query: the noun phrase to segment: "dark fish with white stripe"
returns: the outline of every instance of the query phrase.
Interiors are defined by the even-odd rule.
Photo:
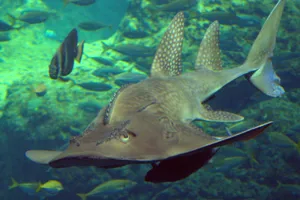
[[[68,35],[64,40],[53,57],[49,66],[49,74],[50,78],[55,79],[56,79],[62,76],[66,76],[71,73],[74,63],[74,59],[78,62],[80,63],[83,51],[84,44],[84,40],[78,45],[77,46],[78,40],[77,30],[74,27]]]

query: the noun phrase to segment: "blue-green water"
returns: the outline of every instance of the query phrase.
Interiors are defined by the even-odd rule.
[[[94,119],[101,108],[108,104],[112,96],[122,85],[143,80],[150,75],[150,68],[157,48],[166,29],[177,12],[184,11],[185,22],[182,64],[184,73],[193,70],[199,45],[209,24],[216,19],[220,22],[220,47],[222,51],[222,61],[224,69],[237,67],[244,62],[252,44],[267,17],[277,2],[276,0],[253,1],[239,0],[150,0],[97,0],[86,7],[69,2],[66,6],[63,1],[43,0],[28,0],[18,1],[0,0],[0,18],[4,24],[0,24],[0,165],[1,172],[0,185],[0,195],[2,200],[27,199],[40,199],[35,189],[23,191],[21,186],[9,190],[12,176],[18,183],[40,182],[44,183],[50,180],[58,180],[65,188],[46,199],[81,199],[75,194],[88,192],[100,184],[114,179],[125,179],[138,183],[131,187],[118,190],[113,186],[97,197],[88,197],[88,199],[224,199],[265,199],[269,200],[286,199],[300,199],[300,144],[300,104],[299,31],[300,1],[287,1],[283,13],[272,60],[276,71],[286,92],[279,98],[270,98],[258,90],[246,79],[242,77],[228,84],[207,101],[215,110],[224,110],[242,115],[246,119],[238,123],[217,123],[200,120],[196,124],[211,135],[227,136],[226,127],[233,133],[239,132],[268,121],[275,121],[263,134],[251,140],[222,147],[206,166],[182,180],[171,183],[152,184],[144,181],[145,174],[151,168],[151,164],[140,164],[111,169],[105,169],[93,167],[53,169],[46,165],[39,165],[28,160],[24,154],[29,149],[64,150],[72,136],[80,135],[90,122]],[[73,72],[67,76],[68,81],[52,80],[48,74],[48,67],[52,57],[61,43],[72,28],[77,28],[79,41],[85,40],[84,52],[80,63],[75,62]],[[46,20],[36,23],[23,22],[20,16],[31,11],[46,11]],[[108,26],[94,31],[83,30],[77,25],[87,21]]]

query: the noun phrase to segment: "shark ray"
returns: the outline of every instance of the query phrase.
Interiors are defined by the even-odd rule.
[[[237,67],[228,69],[222,67],[218,42],[219,32],[219,26],[216,21],[209,27],[199,48],[194,72],[181,73],[181,56],[184,21],[184,16],[181,11],[175,16],[164,35],[156,53],[152,66],[151,77],[138,83],[129,85],[119,90],[114,96],[108,106],[102,109],[97,116],[80,136],[75,137],[70,140],[69,147],[64,151],[32,150],[27,151],[26,155],[30,160],[56,168],[75,166],[88,166],[92,165],[104,168],[118,167],[130,164],[151,163],[153,167],[146,175],[145,180],[153,183],[177,181],[190,175],[203,166],[217,151],[219,147],[238,141],[243,141],[251,139],[257,136],[274,122],[271,121],[229,136],[217,137],[207,134],[200,128],[191,123],[196,120],[221,121],[239,121],[243,119],[241,116],[223,111],[215,111],[205,104],[206,100],[225,85],[238,77],[248,75],[250,81],[259,89],[266,94],[272,96],[280,96],[284,92],[279,84],[279,80],[271,64],[271,57],[275,46],[276,36],[284,6],[286,0],[279,0],[267,19],[252,47],[245,63]]]

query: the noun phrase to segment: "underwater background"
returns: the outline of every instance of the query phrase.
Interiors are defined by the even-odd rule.
[[[138,183],[128,190],[112,190],[100,197],[88,197],[88,199],[192,199],[236,200],[247,199],[265,199],[269,200],[286,199],[300,199],[300,68],[299,64],[300,42],[300,0],[287,1],[280,25],[273,59],[274,67],[280,77],[286,92],[281,98],[270,98],[258,91],[245,79],[241,78],[223,88],[210,103],[214,107],[241,114],[246,118],[243,122],[232,124],[201,122],[196,123],[211,135],[224,135],[226,126],[231,132],[238,132],[264,122],[271,120],[275,123],[256,139],[224,147],[213,158],[207,165],[185,179],[174,183],[152,184],[144,182],[144,173],[152,167],[148,165],[131,165],[114,169],[101,169],[96,167],[55,169],[33,163],[23,155],[29,149],[63,149],[71,137],[79,135],[96,116],[99,110],[108,103],[113,94],[124,84],[137,82],[147,78],[156,49],[167,27],[176,13],[185,10],[185,28],[182,58],[184,71],[192,70],[199,45],[208,25],[215,20],[220,21],[220,45],[224,67],[236,67],[243,63],[263,23],[277,1],[271,0],[96,0],[87,5],[79,5],[71,1],[67,4],[59,0],[0,0],[0,183],[0,200],[31,199],[38,199],[43,197],[21,190],[22,183],[44,183],[50,180],[57,180],[62,184],[64,189],[47,198],[60,200],[71,199],[81,199],[75,194],[88,192],[100,184],[115,179],[126,179]],[[52,57],[63,40],[72,28],[77,28],[80,40],[85,40],[84,52],[80,64],[75,62],[74,69],[65,82],[49,79],[48,67]],[[13,177],[20,184],[15,188],[10,188]],[[91,22],[89,27],[80,28],[81,22]],[[36,14],[29,20],[21,16],[28,14]]]

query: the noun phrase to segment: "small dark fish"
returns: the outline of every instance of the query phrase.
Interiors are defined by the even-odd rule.
[[[90,58],[99,63],[104,65],[113,66],[114,64],[114,62],[112,60],[105,58],[101,56],[102,57],[90,57]]]
[[[222,39],[221,37],[220,44],[220,49],[224,50],[222,51],[227,51],[242,52],[243,50],[243,48],[233,40],[231,39]]]
[[[237,25],[241,27],[254,27],[262,25],[259,18],[247,15],[243,15],[241,14],[237,15],[237,14],[233,12],[223,11],[214,11],[201,13],[195,14],[197,13],[193,11],[191,14],[192,16],[196,15],[196,16],[204,18],[208,20],[213,21],[218,20],[221,24],[232,25]]]
[[[14,29],[14,27],[1,20],[0,21],[0,32],[5,31],[9,31]]]
[[[235,14],[237,13],[225,11],[215,11],[200,13],[196,11],[190,11],[189,14],[191,18],[197,18],[197,19],[201,18],[201,17],[206,19],[212,21],[218,20],[220,24],[232,25],[236,24],[241,23],[241,18],[240,18]]]
[[[39,10],[28,10],[23,12],[22,12],[20,16],[18,17],[16,17],[10,14],[8,14],[10,18],[14,21],[18,20],[31,24],[43,23],[44,22],[52,15],[55,14],[50,12]]]
[[[151,64],[150,64],[145,61],[146,62],[136,62],[136,64],[134,66],[135,68],[149,75],[150,74]]]
[[[154,10],[164,11],[169,12],[177,12],[189,9],[197,4],[197,0],[173,0],[168,3],[154,6]]]
[[[40,23],[44,22],[49,18],[50,14],[49,12],[41,11],[29,11],[31,12],[27,12],[22,15],[18,18],[19,20],[32,24]]]
[[[225,21],[230,21],[239,19],[237,15],[236,14],[232,12],[222,11],[210,11],[212,12],[207,12],[201,13],[201,15],[200,16],[204,18],[212,21],[216,20]]]
[[[96,69],[95,72],[94,70],[92,74],[95,76],[100,77],[107,77],[111,75],[116,75],[124,72],[126,72],[120,69],[115,67],[116,68],[104,68]]]
[[[65,6],[66,5],[69,3],[70,3],[81,6],[87,6],[92,4],[96,2],[96,0],[63,0]]]
[[[112,85],[111,87],[110,85],[98,82],[85,82],[77,84],[79,86],[85,89],[93,91],[107,91],[111,89],[112,89]]]
[[[124,37],[132,39],[144,38],[148,36],[150,35],[146,32],[141,30],[127,30],[126,32],[126,30],[122,33]]]
[[[99,22],[88,21],[86,22],[82,22],[77,26],[81,29],[87,31],[95,31],[100,29],[107,28],[111,29],[113,27],[110,25],[106,25]]]
[[[151,47],[143,46],[145,45],[129,44],[120,44],[112,46],[109,46],[102,42],[103,46],[104,46],[104,50],[110,49],[114,49],[113,50],[126,55],[136,57],[145,57],[154,56],[156,49]]]
[[[74,63],[74,59],[78,62],[80,63],[83,51],[84,45],[84,41],[82,41],[77,47],[78,39],[77,31],[74,27],[68,35],[64,40],[53,57],[49,66],[49,72],[50,78],[55,79],[56,79],[61,76],[66,76],[71,73]]]
[[[4,33],[0,33],[0,42],[10,41],[11,39],[9,35],[10,34]]]
[[[251,15],[243,14],[239,14],[237,15],[240,20],[237,20],[237,25],[241,27],[257,27],[261,26],[261,19],[259,17]]]
[[[129,72],[125,72],[125,73],[120,74],[115,77],[116,78],[115,81],[115,85],[116,83],[119,87],[120,86],[128,84],[132,84],[137,83],[147,78],[147,75],[138,73]]]
[[[101,108],[102,108],[101,105],[100,106],[98,101],[87,100],[89,101],[85,101],[78,104],[78,107],[83,110],[90,113],[98,113]]]

